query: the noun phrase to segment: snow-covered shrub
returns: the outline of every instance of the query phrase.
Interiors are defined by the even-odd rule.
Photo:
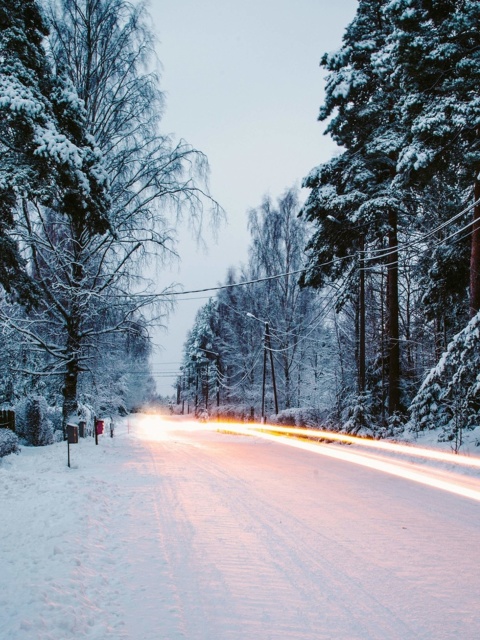
[[[15,433],[8,429],[4,428],[0,428],[0,458],[19,451],[19,441],[18,437]]]
[[[274,414],[268,417],[268,421],[270,424],[274,424],[297,427],[307,427],[316,428],[323,427],[321,416],[319,414],[316,410],[310,407],[299,407],[281,410],[278,414]]]
[[[343,413],[343,418],[344,422],[342,431],[353,434],[375,435],[376,431],[376,426],[371,412],[372,404],[372,398],[370,393],[361,393],[351,397]]]
[[[169,413],[173,415],[181,415],[182,413],[182,404],[170,403],[168,406]],[[131,409],[130,413],[139,413],[138,408],[135,407]],[[183,407],[183,409],[185,413],[187,412],[187,408]]]
[[[24,397],[15,404],[16,433],[19,438],[24,439],[26,438],[26,413],[29,397]]]
[[[44,396],[34,396],[27,399],[24,419],[25,421],[22,436],[27,444],[33,446],[44,446],[54,443],[53,426],[48,417],[48,406]]]
[[[250,422],[255,420],[255,412],[252,417],[252,408],[239,404],[232,404],[228,405],[224,404],[219,407],[211,407],[209,410],[210,419],[214,419],[230,421],[245,422]]]
[[[62,428],[62,408],[59,406],[47,406],[47,417],[50,421],[52,423],[52,427],[55,434],[55,438],[58,438],[57,433],[63,433]]]
[[[394,438],[401,437],[405,430],[406,426],[406,416],[400,412],[394,412],[387,420],[385,426],[378,427],[375,431],[374,435],[380,438]]]
[[[48,440],[42,444],[50,444],[55,441],[59,441],[63,439],[62,424],[62,408],[57,406],[52,407],[47,405],[45,398],[42,396],[27,396],[18,401],[15,406],[16,422],[16,433],[21,440],[28,444],[35,446],[32,440],[32,431],[28,416],[32,414],[32,404],[34,400],[39,400],[40,404],[40,412],[43,412],[43,425],[42,429],[43,433],[42,440]],[[49,435],[50,431],[52,435]]]

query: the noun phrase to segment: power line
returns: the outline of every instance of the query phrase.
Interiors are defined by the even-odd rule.
[[[367,249],[357,252],[365,254],[363,261],[374,261],[393,255],[399,251],[402,251],[424,241],[433,236],[446,227],[450,225],[480,203],[479,199],[458,213],[453,216],[434,229],[410,241],[402,243],[398,243],[394,246],[383,249]],[[460,229],[454,232],[446,238],[438,241],[435,246],[442,243],[474,225],[480,221],[473,219]],[[396,262],[392,262],[391,264],[396,264]]]
[[[144,296],[153,298],[157,297],[176,296],[186,295],[199,293],[203,293],[211,291],[217,291],[241,286],[245,286],[259,283],[293,275],[297,275],[303,272],[305,269],[303,268],[298,270],[261,278],[253,280],[236,283],[231,283],[229,284],[206,288],[181,292],[176,292],[153,294],[150,296]],[[335,262],[340,259],[335,259],[330,262]]]
[[[364,259],[366,261],[378,260],[415,245],[427,239],[455,221],[475,206],[480,203],[480,201],[477,201],[434,229],[411,241],[395,245],[386,249],[366,250],[362,252],[367,254]],[[200,289],[151,295],[151,297],[180,296],[228,289],[236,287],[246,286],[291,276],[301,274],[308,270],[308,266],[304,268],[292,271],[247,281],[222,285]],[[356,258],[360,251],[356,253],[338,257],[315,266],[316,269],[338,263],[350,259]],[[448,239],[479,221],[470,221],[467,225],[447,238]],[[371,255],[375,253],[379,255]]]

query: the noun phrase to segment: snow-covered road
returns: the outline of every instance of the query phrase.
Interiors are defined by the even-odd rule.
[[[228,435],[196,426],[193,430],[165,427],[157,418],[132,420],[130,436],[123,430],[112,440],[104,437],[98,447],[88,440],[71,449],[75,468],[67,469],[64,443],[40,450],[27,450],[0,463],[0,640],[128,639],[133,640],[378,640],[477,640],[480,636],[480,503],[367,468],[250,436]]]

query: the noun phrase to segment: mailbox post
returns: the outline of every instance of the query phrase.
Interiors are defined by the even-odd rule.
[[[78,426],[76,425],[67,424],[67,437],[68,467],[70,467],[70,444],[78,444]]]
[[[99,435],[103,434],[104,430],[104,420],[95,418],[94,424],[95,436],[95,442],[97,446],[98,444],[98,435]]]

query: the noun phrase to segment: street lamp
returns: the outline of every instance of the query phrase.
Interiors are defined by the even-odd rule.
[[[261,420],[262,424],[265,423],[265,398],[266,376],[266,371],[267,351],[269,352],[272,377],[272,382],[274,395],[275,409],[275,413],[278,414],[279,410],[274,366],[273,355],[271,345],[271,341],[269,325],[268,321],[258,318],[249,312],[246,312],[247,317],[252,318],[260,322],[264,323],[265,330],[264,335],[264,348],[263,369],[262,392],[262,399]]]

